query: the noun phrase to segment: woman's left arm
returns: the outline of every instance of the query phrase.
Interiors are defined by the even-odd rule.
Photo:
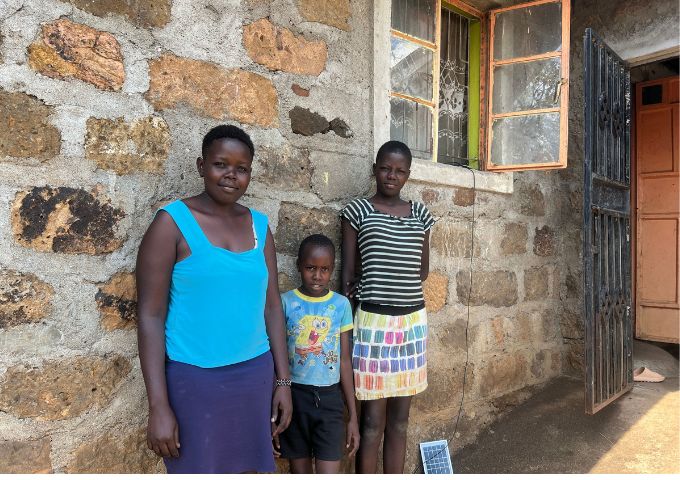
[[[421,258],[421,268],[420,275],[421,281],[425,281],[428,277],[429,273],[429,238],[431,230],[426,230],[423,244],[423,248]]]
[[[282,303],[278,286],[278,272],[274,239],[270,230],[268,228],[264,250],[265,260],[269,275],[266,297],[265,318],[266,329],[273,358],[276,378],[281,379],[290,379],[290,375],[287,350],[285,320]],[[279,434],[287,428],[290,422],[292,414],[292,402],[290,386],[279,386],[275,388],[272,400],[272,414],[271,421],[276,428],[272,428],[272,436]],[[279,423],[275,424],[279,411],[282,410]]]

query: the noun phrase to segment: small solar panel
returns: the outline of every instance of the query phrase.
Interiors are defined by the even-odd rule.
[[[425,474],[453,474],[448,445],[445,440],[440,440],[420,444],[421,453]]]

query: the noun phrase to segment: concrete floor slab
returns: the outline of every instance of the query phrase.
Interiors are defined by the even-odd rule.
[[[493,425],[473,443],[453,454],[453,461],[455,473],[604,473],[680,473],[680,433],[679,418],[680,404],[678,370],[678,361],[668,353],[655,346],[636,341],[634,345],[634,367],[645,366],[667,377],[662,383],[636,383],[632,391],[594,415],[585,414],[583,381],[561,377],[550,382],[530,399]]]

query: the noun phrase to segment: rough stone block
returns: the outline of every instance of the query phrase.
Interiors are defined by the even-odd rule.
[[[118,355],[111,357],[78,357],[60,361],[45,361],[41,368],[34,368],[28,365],[16,365],[9,368],[0,384],[0,410],[17,415],[21,418],[36,418],[40,420],[62,420],[74,417],[98,404],[102,406],[107,405],[112,399],[110,394],[131,370],[131,365],[126,359]]]
[[[515,354],[506,356],[495,356],[491,359],[485,362],[476,369],[479,376],[479,386],[481,397],[496,395],[518,389],[524,387],[526,383],[527,369],[527,360],[522,352],[516,352]]]
[[[471,234],[471,228],[469,222],[458,222],[447,219],[443,219],[433,225],[430,241],[430,246],[435,249],[442,255],[452,257],[470,257],[472,239]],[[479,241],[476,235],[475,240],[474,256],[479,257]]]
[[[472,190],[468,189],[455,189],[454,191],[453,200],[454,204],[458,206],[467,207],[473,205],[475,197]]]
[[[565,358],[564,373],[568,375],[579,377],[583,377],[584,373],[584,350],[583,345],[580,341],[579,343],[568,344]]]
[[[312,136],[317,133],[326,133],[331,130],[330,122],[324,117],[308,109],[296,106],[288,113],[291,121],[291,128],[294,133],[307,136]]]
[[[531,364],[530,370],[533,375],[538,379],[542,379],[552,372],[550,367],[549,362],[551,362],[551,352],[548,350],[541,350],[535,354]]]
[[[426,308],[429,313],[434,313],[439,311],[445,306],[448,293],[448,286],[449,278],[438,272],[434,271],[429,273],[428,278],[423,283],[423,292],[425,300]]]
[[[526,225],[517,223],[510,223],[505,225],[503,237],[501,241],[501,253],[504,255],[521,254],[526,252],[526,246],[528,235]]]
[[[12,225],[16,242],[21,245],[41,251],[50,251],[75,254],[79,253],[100,254],[114,251],[123,244],[123,239],[115,237],[117,222],[125,215],[121,208],[114,208],[108,200],[99,198],[94,194],[85,190],[66,187],[51,188],[47,187],[35,187],[31,189],[17,194],[12,211]]]
[[[68,465],[66,472],[70,474],[146,474],[161,473],[163,461],[147,448],[146,426],[133,431],[127,430],[120,431],[116,429],[108,432],[90,443],[83,443],[71,454],[75,457]]]
[[[412,407],[415,411],[431,414],[435,412],[451,408],[454,401],[459,402],[462,394],[463,374],[465,370],[465,364],[454,364],[451,368],[442,369],[428,368],[428,386],[426,390],[414,397]],[[474,376],[474,368],[473,364],[469,364],[465,373],[466,379],[466,399],[470,392],[469,387],[472,383]]]
[[[131,272],[121,272],[105,283],[98,284],[98,292],[94,295],[98,308],[102,314],[100,323],[105,330],[110,331],[117,329],[126,330],[132,329],[136,326],[137,318],[137,297],[135,275]]]
[[[253,179],[272,187],[284,190],[296,190],[309,191],[311,186],[312,168],[309,157],[309,151],[305,149],[296,149],[286,142],[283,146],[271,147],[266,146],[257,150],[253,170]]]
[[[280,207],[278,225],[275,238],[278,253],[282,253],[297,257],[300,243],[303,239],[312,234],[323,234],[332,240],[336,244],[336,249],[340,249],[341,233],[339,212],[327,207],[317,208],[309,208],[298,204],[287,202],[282,202]]]
[[[505,307],[515,305],[518,299],[517,292],[517,280],[514,272],[504,271],[473,271],[472,290],[470,297],[470,306],[488,305],[494,307]],[[468,292],[469,288],[469,272],[460,270],[456,276],[456,287],[459,303],[467,305]]]
[[[330,121],[330,129],[334,131],[335,134],[343,138],[352,138],[353,134],[349,126],[344,121],[339,118],[336,118]]]
[[[542,256],[551,256],[555,254],[555,241],[553,229],[546,225],[540,229],[536,228],[533,242],[534,246],[533,249],[535,255]]]
[[[548,291],[549,273],[547,267],[540,267],[538,268],[533,268],[525,270],[524,277],[524,286],[525,292],[524,301],[530,301],[545,300],[548,296]]]
[[[523,184],[518,189],[517,196],[519,203],[519,212],[528,216],[545,216],[545,205],[544,196],[539,186],[535,185],[529,185]]]
[[[113,170],[119,175],[126,175],[141,171],[147,171],[153,173],[163,173],[163,164],[169,154],[172,141],[168,124],[159,116],[149,116],[142,118],[136,119],[129,123],[125,122],[123,117],[114,120],[91,118],[87,120],[87,133],[85,139],[86,158],[94,160],[100,169]]]
[[[466,322],[466,318],[460,318],[455,320],[455,322],[447,325],[434,331],[430,329],[437,337],[446,351],[453,355],[465,352],[466,344],[465,334]],[[474,336],[473,331],[471,328],[469,332],[470,335],[468,340],[471,345],[474,341]]]
[[[256,74],[236,69],[229,70],[210,63],[164,54],[157,60],[149,61],[150,87],[147,98],[156,111],[175,107],[176,103],[184,103],[190,106],[197,114],[209,116],[216,119],[230,118],[242,123],[257,125],[266,128],[278,125],[278,98],[275,88],[269,79]]]
[[[279,272],[278,277],[278,281],[279,289],[280,293],[284,293],[294,289],[298,287],[300,283],[296,283],[296,280],[290,277],[286,274],[282,272]]]
[[[109,33],[99,31],[85,25],[75,23],[65,20],[58,20],[50,24],[42,25],[42,37],[29,47],[29,58],[30,66],[36,71],[46,76],[62,80],[67,80],[72,77],[88,82],[101,89],[108,90],[120,90],[125,79],[125,74],[121,48],[114,36]]]
[[[585,326],[581,315],[564,311],[561,318],[560,325],[561,334],[563,338],[574,339],[582,339],[584,336]]]
[[[52,473],[52,462],[50,457],[51,441],[50,437],[45,437],[38,440],[16,441],[0,441],[0,474],[43,474]]]
[[[47,160],[59,154],[61,141],[61,135],[58,129],[49,123],[48,118],[53,112],[53,108],[44,104],[41,100],[23,93],[11,93],[0,88],[0,138],[0,156],[7,156],[24,158],[33,157],[43,161]]]
[[[72,4],[78,8],[99,17],[105,17],[111,14],[125,16],[133,23],[138,26],[147,28],[154,27],[163,27],[170,21],[170,17],[172,4],[172,0],[61,0],[59,1]]]
[[[273,25],[268,19],[264,18],[243,27],[243,37],[244,45],[251,59],[272,71],[282,71],[291,73],[317,76],[323,71],[328,54],[326,44],[323,40],[308,41],[301,35],[296,37],[290,30]]]
[[[569,272],[566,277],[567,298],[578,298],[580,294],[581,290],[581,278],[571,272]]]
[[[35,275],[14,271],[0,272],[0,330],[22,324],[38,322],[47,316],[52,307],[50,299],[54,292],[50,285],[38,279]]]
[[[440,191],[430,188],[424,188],[421,194],[423,203],[428,206],[440,200],[441,196]]]
[[[310,93],[310,91],[301,87],[297,84],[292,84],[292,90],[296,95],[304,97],[309,97]]]
[[[299,0],[298,5],[298,9],[301,15],[308,21],[321,23],[347,31],[351,30],[348,21],[352,14],[354,9],[348,0]]]
[[[335,152],[325,152],[316,150],[312,152],[310,157],[314,170],[312,177],[312,189],[324,202],[339,201],[347,202],[351,199],[364,195],[371,188],[370,161],[364,157],[351,157]]]

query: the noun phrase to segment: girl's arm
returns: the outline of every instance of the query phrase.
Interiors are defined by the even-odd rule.
[[[349,449],[352,439],[354,439],[353,450],[349,453],[349,457],[354,456],[359,447],[360,439],[357,416],[352,364],[351,360],[350,335],[351,331],[345,331],[340,334],[341,352],[340,357],[341,361],[340,370],[340,381],[345,397],[349,414],[349,421],[347,427],[347,446]]]
[[[425,281],[429,275],[429,243],[430,229],[424,233],[425,234],[421,259],[421,270],[420,275],[421,281]]]
[[[178,457],[179,439],[178,425],[168,402],[165,372],[165,321],[167,316],[169,287],[177,253],[177,244],[179,231],[168,212],[160,211],[146,233],[140,245],[136,267],[136,278],[138,297],[138,321],[137,330],[140,361],[147,392],[149,407],[149,415],[147,433],[147,445],[158,455],[167,458]]]
[[[268,285],[266,294],[265,317],[266,329],[273,358],[276,378],[281,379],[290,379],[286,338],[286,324],[278,284],[278,272],[274,240],[270,230],[268,229],[264,250],[265,260],[269,274]],[[279,386],[275,388],[272,400],[272,436],[278,435],[288,427],[292,414],[292,401],[290,387],[286,386]],[[282,410],[279,423],[275,424],[280,410]]]
[[[341,293],[347,297],[352,307],[354,307],[354,297],[361,277],[356,275],[355,267],[356,263],[357,240],[358,236],[357,232],[351,225],[348,219],[344,217],[342,219],[342,240],[341,261],[342,265],[341,278]]]

